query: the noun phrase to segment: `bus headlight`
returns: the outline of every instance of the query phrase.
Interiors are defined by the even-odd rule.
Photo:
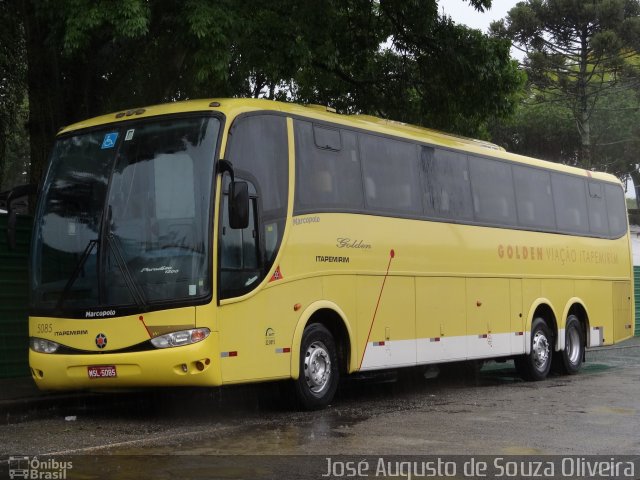
[[[58,343],[48,340],[40,338],[34,337],[30,337],[30,348],[35,352],[51,354],[56,352],[60,345]]]
[[[209,328],[197,328],[199,329],[184,330],[162,335],[154,338],[149,341],[157,348],[169,348],[197,343],[205,339],[209,336],[210,332]]]

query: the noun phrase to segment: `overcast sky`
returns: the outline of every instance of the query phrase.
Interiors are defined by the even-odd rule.
[[[467,1],[459,0],[439,0],[439,7],[440,11],[451,17],[454,22],[460,24],[465,24],[472,28],[478,29],[486,33],[488,31],[490,23],[506,17],[508,11],[513,7],[521,0],[493,0],[491,9],[481,13],[475,10]],[[525,55],[521,52],[513,48],[511,50],[511,56],[521,61]]]
[[[467,1],[459,0],[440,0],[439,5],[439,9],[453,19],[457,23],[465,24],[471,27],[487,32],[490,24],[493,21],[506,17],[507,13],[520,0],[493,0],[491,9],[483,13],[476,11]]]

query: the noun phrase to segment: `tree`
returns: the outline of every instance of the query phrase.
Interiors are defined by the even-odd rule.
[[[0,0],[0,17],[1,21],[0,30],[0,192],[6,187],[8,174],[19,167],[17,156],[10,154],[21,148],[19,144],[23,141],[24,109],[26,92],[24,56],[25,52],[24,37],[16,3],[9,0]]]
[[[489,119],[509,113],[515,105],[515,93],[521,88],[524,78],[508,55],[508,42],[457,25],[438,15],[436,0],[389,1],[329,0],[318,2],[300,2],[296,0],[152,0],[21,0],[28,68],[29,126],[33,182],[40,178],[55,132],[63,125],[107,111],[196,97],[253,96],[328,104],[346,113],[370,113],[469,134],[479,134]],[[490,7],[490,0],[467,0],[479,10]]]
[[[600,163],[595,153],[602,146],[596,142],[601,132],[594,131],[594,117],[606,100],[621,92],[640,87],[640,72],[637,54],[640,49],[640,2],[636,0],[526,0],[510,10],[506,19],[492,24],[492,31],[497,36],[511,39],[517,47],[526,53],[525,66],[535,97],[528,100],[529,104],[542,103],[553,106],[554,111],[558,105],[565,105],[570,109],[580,140],[580,148],[573,163],[589,169],[595,167],[606,169],[608,163]]]
[[[497,121],[490,126],[492,141],[501,145],[509,151],[550,161],[568,164],[576,164],[580,148],[580,137],[576,128],[571,108],[562,102],[540,102],[537,95],[533,94],[524,99],[510,118]]]

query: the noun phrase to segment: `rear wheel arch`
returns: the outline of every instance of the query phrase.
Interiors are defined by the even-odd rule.
[[[583,338],[585,342],[585,347],[589,340],[588,332],[590,323],[588,311],[582,300],[578,298],[571,298],[567,304],[563,317],[563,327],[565,327],[568,318],[572,315],[577,317],[582,327]],[[564,335],[562,335],[563,338],[558,338],[556,349],[560,351],[564,349]]]
[[[548,326],[555,338],[557,338],[558,330],[556,314],[551,306],[551,302],[545,298],[541,298],[534,302],[531,306],[528,317],[527,324],[524,330],[530,334],[531,332],[532,325],[535,319],[542,318]],[[526,342],[525,349],[525,353],[528,354],[531,352],[531,342]]]

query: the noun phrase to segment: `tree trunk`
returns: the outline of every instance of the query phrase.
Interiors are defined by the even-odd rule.
[[[630,175],[634,185],[635,196],[636,204],[636,208],[640,208],[640,171],[636,170],[631,171]]]
[[[588,78],[587,70],[589,65],[588,44],[588,32],[585,26],[582,32],[581,37],[580,63],[577,90],[578,88],[578,127],[581,140],[580,163],[583,168],[587,169],[591,169],[592,165],[591,152],[591,137],[590,120],[589,97],[587,89]]]
[[[31,165],[29,177],[31,183],[39,183],[46,165],[55,134],[63,123],[61,116],[64,109],[62,105],[58,59],[59,55],[59,46],[48,26],[48,22],[37,15],[37,8],[33,0],[23,0],[23,14],[26,44],[27,60],[27,86],[29,97],[29,112],[28,131],[30,138],[30,149]]]

